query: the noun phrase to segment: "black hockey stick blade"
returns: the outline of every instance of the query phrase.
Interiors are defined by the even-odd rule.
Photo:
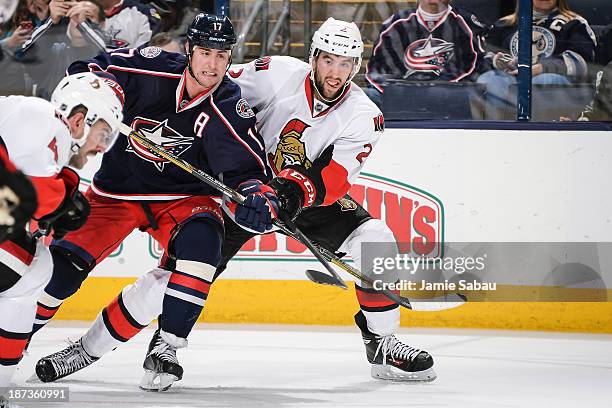
[[[432,299],[425,301],[416,301],[411,303],[409,299],[398,295],[392,292],[386,290],[382,290],[381,293],[402,307],[419,312],[436,312],[455,308],[461,306],[468,301],[464,295],[456,293],[449,294],[438,299]],[[335,283],[333,277],[323,272],[309,269],[305,272],[308,278],[315,283],[326,285],[334,285]]]
[[[305,273],[308,278],[313,282],[319,284],[337,286],[339,286],[338,280],[334,277],[326,273],[316,270],[308,269]]]
[[[323,272],[315,270],[309,269],[306,272],[307,277],[312,281],[319,284],[330,285],[334,285],[335,281],[333,277]],[[391,300],[408,309],[412,309],[410,301],[406,298],[404,298],[393,293],[385,290],[382,291],[382,293]]]

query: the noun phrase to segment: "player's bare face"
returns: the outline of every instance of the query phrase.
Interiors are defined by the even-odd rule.
[[[89,157],[92,157],[99,153],[102,153],[108,150],[111,146],[115,138],[111,128],[104,120],[98,120],[90,129],[86,143],[79,149],[77,153],[72,156],[69,163],[73,167],[79,169],[83,168],[87,162]]]
[[[448,7],[449,0],[419,0],[419,4],[424,11],[433,14],[441,12],[447,9]]]
[[[314,73],[316,88],[323,98],[328,100],[332,100],[339,96],[342,91],[345,84],[352,73],[354,66],[354,59],[350,57],[339,56],[322,51],[315,60]]]
[[[191,63],[192,71],[199,83],[200,87],[207,88],[213,87],[223,79],[230,60],[230,51],[225,50],[210,49],[196,46],[194,49],[192,54]],[[195,95],[190,94],[193,98]]]
[[[534,10],[540,12],[544,13],[553,10],[556,6],[557,8],[557,0],[533,0],[533,6]]]

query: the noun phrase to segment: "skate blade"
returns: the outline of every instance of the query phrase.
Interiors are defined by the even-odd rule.
[[[381,380],[399,382],[430,382],[436,379],[437,375],[432,367],[426,370],[415,372],[408,372],[400,370],[390,365],[385,365],[373,364],[371,368],[371,376],[376,379]]]
[[[139,386],[143,390],[149,392],[162,392],[168,390],[178,379],[177,377],[171,374],[163,373],[158,373],[154,371],[145,370],[145,374]]]

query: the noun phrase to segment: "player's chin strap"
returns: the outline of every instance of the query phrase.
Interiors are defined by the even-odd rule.
[[[187,56],[188,60],[188,71],[192,78],[201,86],[205,88],[207,87],[201,83],[197,78],[192,69],[191,61],[192,55],[191,51],[189,51]]]
[[[83,147],[87,141],[92,124],[85,114],[85,116],[83,119],[83,133],[82,137],[78,139],[73,137],[71,132],[71,152],[73,155],[78,153],[79,149]]]
[[[87,140],[87,135],[89,131],[89,127],[85,127],[85,132],[82,138],[78,139],[76,139],[72,138],[71,143],[71,151],[73,154],[77,154],[80,148],[82,148],[85,144]]]

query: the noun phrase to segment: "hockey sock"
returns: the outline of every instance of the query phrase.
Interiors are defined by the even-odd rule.
[[[84,348],[91,356],[99,358],[128,340],[139,332],[158,316],[161,311],[164,292],[170,276],[170,272],[159,268],[155,268],[141,277],[133,284],[126,287],[97,317],[94,323],[82,338],[82,344]]]
[[[53,273],[51,279],[38,299],[38,304],[35,321],[32,334],[36,333],[49,322],[56,313],[64,300],[73,295],[79,288],[88,275],[89,269],[85,267],[85,262],[80,260],[72,254],[52,246],[51,251],[53,259]],[[79,266],[74,263],[84,264]],[[68,257],[71,256],[72,260]]]
[[[176,259],[176,266],[170,277],[164,296],[160,326],[163,330],[180,338],[187,338],[203,308],[206,299],[213,279],[216,267],[220,259],[222,237],[218,227],[209,221],[203,219],[199,219],[188,223],[180,229],[174,243],[174,248]]]
[[[9,385],[12,375],[21,359],[29,337],[29,333],[16,333],[7,331],[0,329],[0,390]]]
[[[43,292],[40,296],[37,303],[36,315],[35,320],[33,326],[32,335],[34,334],[46,325],[53,317],[56,313],[63,302],[63,300],[58,299],[50,295],[45,292]]]
[[[399,326],[400,316],[399,305],[388,298],[379,291],[368,288],[363,288],[356,284],[355,289],[360,308],[367,322],[367,327],[371,332],[381,336],[388,335],[394,333]],[[398,294],[400,291],[393,291]]]

